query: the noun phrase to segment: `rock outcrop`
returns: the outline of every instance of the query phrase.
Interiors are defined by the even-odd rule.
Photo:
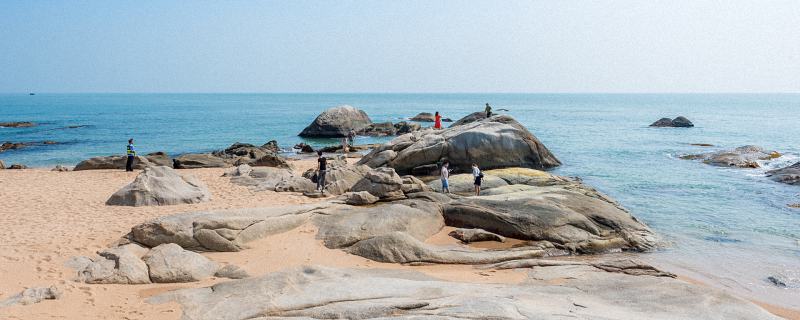
[[[689,120],[682,116],[680,116],[674,119],[666,118],[662,118],[658,120],[650,125],[652,127],[694,127],[693,123]]]
[[[323,138],[342,137],[347,136],[351,130],[358,132],[372,123],[368,115],[363,111],[348,105],[343,105],[327,109],[322,113],[308,126],[298,136],[311,138],[316,137]]]
[[[767,175],[771,180],[792,185],[800,185],[800,161],[790,166],[779,169],[768,171]]]
[[[21,149],[27,146],[27,144],[23,143],[5,142],[1,144],[0,145],[0,152],[3,152],[9,150]]]
[[[285,168],[290,168],[288,162],[275,151],[276,146],[268,143],[261,147],[257,147],[251,144],[237,142],[225,149],[213,152],[212,155],[221,158],[224,162],[239,166],[237,165],[247,164],[251,166],[261,166]]]
[[[177,244],[171,243],[156,246],[141,258],[147,265],[149,269],[149,274],[151,281],[158,283],[169,283],[190,282],[199,281],[213,276],[219,269],[218,264],[197,253],[185,250]]]
[[[343,195],[346,204],[359,206],[360,205],[366,205],[371,204],[377,202],[379,198],[366,191],[361,191],[359,192],[348,192]]]
[[[60,289],[54,286],[48,287],[36,287],[28,288],[19,293],[4,300],[0,301],[0,308],[16,305],[31,305],[46,300],[53,300],[60,299],[63,294]]]
[[[489,169],[521,166],[540,169],[552,168],[561,164],[559,160],[532,134],[514,119],[508,116],[500,115],[483,120],[440,130],[424,130],[400,136],[372,151],[357,163],[375,167],[386,166],[394,168],[399,174],[410,174],[417,168],[435,165],[447,159],[456,171],[466,172],[470,170],[472,163],[477,163],[482,169]]]
[[[367,171],[363,178],[354,185],[352,186],[351,190],[355,192],[365,191],[383,200],[395,200],[405,198],[402,188],[403,182],[402,178],[391,168],[382,167]]]
[[[774,159],[782,155],[776,151],[767,151],[758,146],[748,145],[729,150],[725,150],[713,152],[691,155],[685,155],[680,157],[681,159],[692,160],[699,160],[707,164],[715,166],[746,168],[760,168],[758,161],[762,160],[764,161]]]
[[[418,124],[403,121],[395,124],[391,122],[373,123],[362,129],[357,132],[358,134],[368,136],[390,136],[399,135],[416,131],[420,130],[421,126]]]
[[[127,162],[127,156],[106,156],[104,157],[95,157],[82,161],[76,165],[73,171],[92,170],[100,170],[109,169],[124,170]],[[144,169],[146,167],[156,165],[165,165],[170,166],[169,158],[168,154],[161,152],[153,153],[144,156],[136,156],[134,161],[133,168],[138,170]]]
[[[451,175],[448,181],[450,193],[453,193],[463,195],[474,195],[474,178],[472,174],[457,174],[455,175]],[[504,180],[495,176],[485,174],[482,180],[482,192],[490,190],[497,187],[507,186],[509,184]],[[442,183],[440,179],[435,179],[427,184],[436,192],[442,192]]]
[[[107,205],[130,206],[141,206],[187,204],[203,202],[211,200],[211,195],[205,184],[192,175],[180,175],[175,170],[165,166],[146,167],[136,178],[133,182],[113,194],[106,203]]]
[[[488,241],[505,242],[505,237],[486,231],[482,229],[470,229],[458,228],[448,233],[448,235],[465,243]]]
[[[77,270],[78,280],[83,282],[97,284],[141,284],[150,283],[148,267],[141,259],[141,251],[147,252],[147,249],[132,244],[103,250],[98,253],[98,257],[91,258],[87,257],[80,257],[74,258],[67,264],[72,268]]]
[[[1,160],[0,161],[0,170],[5,169],[6,169],[5,163]]]
[[[207,319],[236,320],[261,318],[336,319],[352,318],[367,319],[546,319],[568,317],[586,319],[778,319],[752,303],[706,287],[701,287],[665,276],[634,275],[604,270],[591,265],[535,267],[523,284],[500,284],[453,282],[436,279],[418,272],[376,269],[339,269],[317,266],[299,267],[254,278],[224,282],[205,288],[184,289],[163,294],[149,299],[151,303],[177,302],[183,307],[183,318],[201,320]]]
[[[174,167],[182,169],[211,168],[223,168],[232,166],[232,164],[219,157],[212,154],[207,153],[205,154],[184,154],[175,158]]]
[[[26,165],[22,164],[13,164],[8,167],[7,168],[7,169],[18,170],[27,169],[28,167]]]
[[[482,120],[487,118],[485,112],[483,111],[478,111],[480,112],[475,112],[468,115],[458,120],[450,125],[450,127],[453,127]]]

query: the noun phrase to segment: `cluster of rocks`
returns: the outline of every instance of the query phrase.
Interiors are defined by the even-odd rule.
[[[0,144],[0,153],[8,150],[15,150],[24,148],[29,146],[42,145],[54,145],[59,143],[55,141],[51,141],[47,140],[48,141],[34,142],[12,142],[8,141]]]
[[[422,128],[419,124],[402,121],[398,123],[387,122],[377,123],[373,123],[366,127],[358,131],[357,130],[357,134],[367,136],[391,136],[400,135],[420,130]]]
[[[758,161],[763,161],[775,159],[782,155],[776,151],[768,151],[761,147],[752,145],[746,145],[731,150],[727,150],[680,156],[681,159],[692,160],[699,160],[707,164],[715,166],[747,168],[760,168]]]
[[[27,166],[22,164],[13,164],[9,166],[5,166],[7,165],[1,160],[0,161],[0,170],[5,169],[17,169],[15,170],[27,169]]]
[[[416,123],[412,123],[403,121],[398,123],[386,122],[374,123],[364,111],[348,105],[343,105],[327,109],[323,112],[298,135],[302,137],[313,138],[332,138],[345,137],[353,133],[360,135],[371,136],[391,136],[404,134],[420,130],[421,126]]]
[[[0,122],[0,127],[18,128],[31,127],[36,126],[36,124],[32,122],[22,121],[24,122]]]
[[[129,206],[168,205],[197,203],[211,200],[211,195],[204,183],[192,175],[180,175],[174,169],[164,166],[152,166],[146,168],[138,175],[134,181],[116,192],[107,200],[106,205]]]
[[[694,124],[688,119],[682,116],[673,119],[667,118],[662,118],[658,120],[650,125],[652,127],[694,127]]]
[[[74,257],[67,262],[68,266],[76,270],[76,280],[87,283],[96,284],[134,284],[191,282],[203,280],[214,276],[241,279],[249,276],[244,270],[232,265],[222,266],[198,253],[185,250],[176,243],[166,243],[150,248],[134,243],[128,243],[99,251],[95,257]]]

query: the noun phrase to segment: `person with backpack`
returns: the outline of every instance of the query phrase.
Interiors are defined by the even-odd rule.
[[[472,173],[474,178],[475,196],[479,196],[480,195],[481,183],[484,176],[480,169],[478,168],[477,164],[473,163],[472,166]]]
[[[442,192],[445,193],[450,193],[449,186],[449,182],[448,180],[450,171],[449,170],[449,163],[448,161],[444,161],[442,165],[440,173],[440,177],[442,185]]]
[[[317,184],[316,188],[324,195],[325,181],[326,170],[327,164],[327,159],[323,156],[323,152],[320,150],[317,151],[318,155],[318,167],[317,180]]]

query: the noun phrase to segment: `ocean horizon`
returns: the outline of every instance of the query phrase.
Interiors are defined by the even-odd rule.
[[[72,166],[89,157],[123,154],[128,138],[134,138],[140,154],[163,151],[173,155],[220,150],[238,141],[258,145],[274,139],[288,154],[296,143],[304,142],[316,147],[338,144],[338,139],[305,139],[296,135],[326,108],[346,104],[365,110],[374,122],[405,121],[421,112],[438,112],[454,121],[491,103],[496,112],[511,115],[538,137],[564,164],[551,172],[579,178],[614,198],[663,237],[663,248],[642,258],[754,298],[767,297],[776,304],[800,308],[796,298],[800,288],[800,210],[789,208],[787,204],[800,202],[800,188],[767,180],[764,172],[800,161],[800,127],[794,115],[800,106],[800,94],[703,94],[699,93],[669,94],[473,93],[417,94],[395,93],[285,93],[275,94],[247,93],[156,93],[64,94],[18,94],[0,94],[0,121],[32,121],[38,126],[26,128],[0,128],[0,141],[38,143],[29,147],[0,153],[0,161],[47,168],[58,164]],[[679,159],[681,155],[733,148],[745,145],[756,145],[782,153],[780,158],[761,162],[759,169],[734,169],[709,166],[699,162]],[[660,118],[685,116],[695,123],[695,128],[653,128],[648,126]],[[356,144],[385,143],[392,137],[357,137]],[[786,279],[788,288],[777,288],[766,280],[770,275]],[[711,144],[706,148],[692,144]],[[57,144],[40,144],[50,140]]]

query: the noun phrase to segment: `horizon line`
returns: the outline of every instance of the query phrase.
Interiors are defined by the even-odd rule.
[[[671,91],[661,92],[611,92],[589,91],[584,92],[574,91],[561,91],[547,92],[541,91],[523,92],[519,91],[507,92],[414,92],[410,91],[386,92],[367,91],[363,92],[323,92],[319,91],[297,92],[280,92],[232,91],[228,92],[222,91],[210,91],[206,92],[198,91],[178,91],[174,92],[164,91],[116,91],[98,92],[89,91],[79,92],[65,91],[43,92],[29,91],[27,92],[0,92],[0,94],[6,95],[55,94],[288,94],[305,94],[312,95],[317,94],[321,95],[330,94],[372,94],[376,95],[407,94],[429,94],[433,95],[440,94],[531,94],[554,95],[604,94],[611,95],[637,95],[680,94],[691,95],[695,94],[699,95],[703,94],[750,95],[779,94],[800,94],[800,91],[750,92],[719,92],[713,91],[703,92],[699,91],[695,92],[690,91],[686,92]]]

